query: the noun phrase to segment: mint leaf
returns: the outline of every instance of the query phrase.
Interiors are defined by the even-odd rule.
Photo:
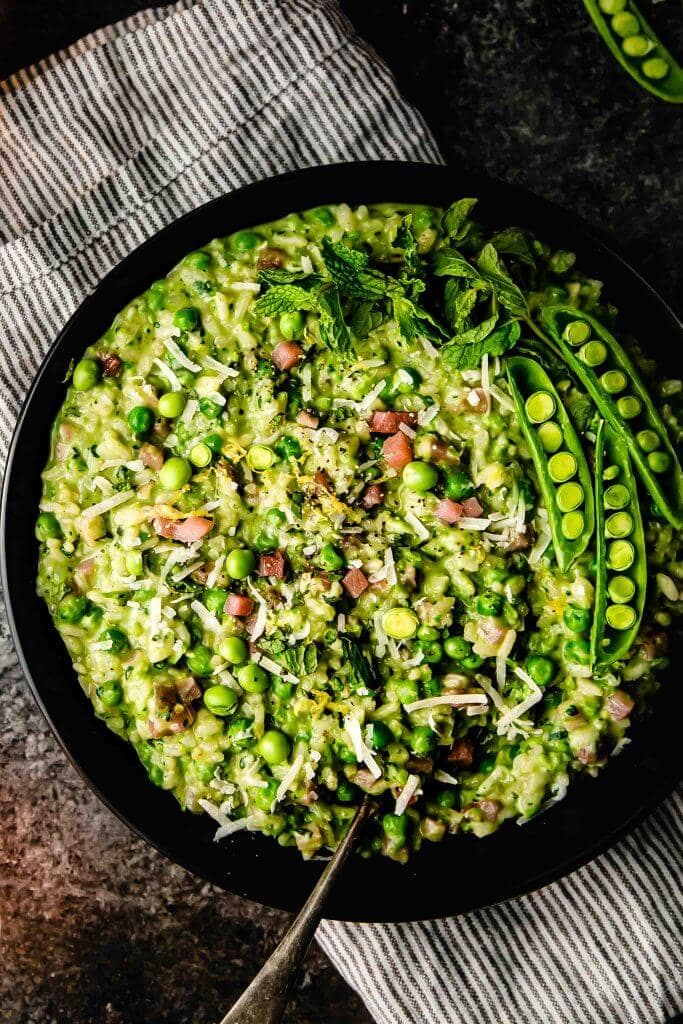
[[[317,292],[317,310],[319,314],[318,326],[321,340],[330,350],[342,353],[349,350],[351,343],[351,338],[342,313],[338,288],[333,283],[322,286]]]
[[[433,341],[441,342],[445,336],[445,331],[430,313],[396,287],[392,292],[391,296],[394,317],[397,322],[402,337],[408,342],[420,337],[426,337]]]
[[[357,643],[343,636],[341,639],[345,663],[348,667],[349,682],[353,690],[357,691],[362,689],[375,690],[379,685],[374,666],[371,661],[365,656]]]
[[[272,286],[267,292],[258,299],[254,305],[253,310],[258,316],[269,317],[279,316],[285,313],[307,310],[312,311],[317,309],[315,294],[298,285],[286,284]]]
[[[326,235],[321,242],[322,253],[326,268],[334,283],[342,294],[361,299],[378,299],[383,298],[392,281],[379,271],[367,268],[368,258],[366,254],[351,249],[341,243],[333,243]]]
[[[496,313],[481,323],[462,332],[454,336],[448,343],[444,350],[484,341],[494,330],[498,321],[498,314]]]
[[[498,252],[513,256],[519,261],[535,268],[536,262],[532,246],[532,238],[529,233],[519,228],[511,227],[498,233],[491,238],[490,242]]]
[[[291,284],[299,283],[302,287],[311,286],[320,281],[319,276],[302,270],[289,270],[278,268],[269,268],[259,272],[258,276],[260,282],[270,284],[268,285]]]
[[[455,248],[444,248],[437,251],[433,263],[433,271],[435,275],[440,276],[460,277],[473,280],[481,280],[481,276],[477,269],[464,258]]]
[[[460,279],[451,278],[446,281],[444,292],[444,310],[450,326],[454,332],[458,333],[464,328],[473,310],[480,295],[480,289],[475,287],[463,288]]]
[[[442,219],[442,227],[445,235],[453,242],[460,242],[466,237],[471,226],[469,215],[478,200],[474,198],[464,198],[452,204],[446,211]]]
[[[422,266],[418,250],[418,242],[412,227],[412,215],[408,214],[401,221],[394,239],[394,246],[403,251],[404,270],[401,277],[414,278],[419,278],[422,272]]]
[[[495,248],[491,243],[487,243],[480,252],[477,263],[480,276],[490,285],[497,299],[508,311],[517,316],[527,317],[529,312],[526,300],[520,289],[512,280],[499,257]]]
[[[521,334],[520,326],[518,321],[509,321],[481,340],[462,343],[451,343],[443,349],[444,361],[447,367],[460,370],[474,369],[480,366],[483,356],[487,354],[493,357],[502,355],[515,345]],[[474,332],[466,332],[473,337]],[[460,335],[461,340],[466,335]]]

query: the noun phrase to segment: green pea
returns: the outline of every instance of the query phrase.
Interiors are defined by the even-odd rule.
[[[88,602],[86,597],[73,594],[67,594],[59,603],[57,611],[58,616],[61,621],[72,624],[79,622],[85,613]]]
[[[387,635],[395,639],[408,639],[415,635],[418,627],[418,620],[416,615],[409,609],[401,607],[396,607],[385,612],[382,622],[385,631]]]
[[[221,643],[219,649],[220,656],[231,665],[241,665],[247,660],[248,654],[248,648],[246,643],[241,637],[231,636],[224,639]]]
[[[637,432],[636,439],[641,449],[646,452],[652,452],[660,447],[660,439],[658,435],[654,430],[648,429]]]
[[[639,415],[642,409],[642,402],[635,396],[627,395],[618,399],[617,404],[617,410],[622,417],[627,420],[632,419]]]
[[[395,847],[400,847],[405,845],[408,825],[408,819],[406,813],[399,815],[392,813],[387,813],[382,819],[382,827],[385,834]]]
[[[231,578],[240,580],[246,578],[254,569],[256,564],[256,560],[255,556],[251,550],[244,548],[231,550],[226,559],[226,571]]]
[[[476,601],[476,609],[478,614],[484,616],[498,616],[502,611],[504,603],[503,596],[494,592],[488,592],[479,596]]]
[[[646,37],[639,35],[632,35],[623,39],[622,48],[626,55],[632,57],[641,57],[648,53],[650,48],[650,44]]]
[[[472,645],[462,637],[450,637],[445,641],[444,646],[445,651],[448,657],[458,661],[470,654],[472,649]]]
[[[578,511],[574,511],[563,514],[561,521],[561,528],[563,536],[570,541],[578,539],[583,531],[585,519],[582,513]]]
[[[548,461],[548,471],[551,478],[555,483],[562,483],[572,478],[577,473],[577,461],[575,456],[569,451],[563,451],[552,455]]]
[[[273,529],[277,529],[283,525],[287,520],[287,516],[281,509],[273,507],[268,510],[265,515],[266,521]]]
[[[267,689],[269,680],[266,672],[257,664],[250,662],[239,669],[237,673],[237,679],[240,685],[246,692],[253,693],[262,693]]]
[[[647,455],[647,462],[649,467],[654,473],[658,474],[666,472],[669,468],[671,464],[671,457],[667,452],[661,451],[655,451]]]
[[[563,443],[563,436],[562,431],[558,424],[549,420],[538,427],[538,437],[545,452],[551,454],[559,450]]]
[[[613,538],[621,538],[628,537],[633,532],[634,524],[632,516],[626,511],[619,511],[609,516],[606,521],[605,526],[605,531],[607,536]]]
[[[160,766],[155,764],[150,766],[148,770],[148,775],[152,783],[157,786],[161,786],[163,782],[163,770]]]
[[[204,645],[198,645],[186,654],[186,660],[189,670],[193,675],[201,677],[210,675],[212,671],[211,658],[212,660],[212,651]]]
[[[127,421],[130,429],[133,434],[137,436],[145,436],[151,429],[154,423],[155,416],[153,410],[145,406],[136,406],[128,412]]]
[[[268,469],[276,462],[276,457],[272,448],[264,445],[252,445],[247,452],[247,462],[251,469],[255,471],[263,471]]]
[[[145,298],[148,308],[151,313],[157,312],[165,307],[167,282],[164,279],[153,283],[145,294]]]
[[[443,659],[443,649],[441,644],[437,641],[426,641],[422,640],[417,642],[417,648],[422,652],[424,664],[436,664]]]
[[[568,482],[560,486],[557,490],[556,495],[556,499],[558,507],[561,512],[570,512],[578,508],[582,503],[584,499],[584,492],[582,486],[575,482]]]
[[[616,604],[622,604],[627,603],[632,600],[636,589],[634,581],[628,577],[623,575],[616,575],[609,580],[608,587],[608,592],[611,600]]]
[[[401,704],[409,704],[419,700],[419,692],[417,680],[405,680],[398,683],[396,687],[396,696]]]
[[[261,531],[255,538],[253,542],[253,546],[257,552],[262,553],[272,552],[277,548],[278,542],[276,538],[269,534]]]
[[[200,320],[200,314],[198,309],[191,306],[187,306],[176,311],[173,316],[173,320],[174,326],[184,331],[192,331],[197,328]]]
[[[637,616],[635,609],[631,606],[627,604],[609,605],[605,612],[605,617],[607,624],[616,630],[623,631],[631,628],[635,623]]]
[[[261,241],[260,237],[252,231],[245,230],[234,235],[232,239],[232,248],[239,253],[246,253],[254,249]]]
[[[574,347],[580,346],[590,338],[590,327],[585,321],[573,321],[566,324],[563,336],[568,343]]]
[[[638,20],[632,13],[625,11],[621,11],[614,16],[611,23],[613,31],[620,37],[623,38],[637,34],[640,27]]]
[[[126,554],[125,561],[126,569],[129,574],[133,576],[137,576],[142,574],[144,565],[142,552],[136,550],[134,551],[130,551]]]
[[[222,437],[218,434],[213,433],[208,435],[204,438],[204,445],[208,447],[212,454],[218,454],[222,453],[223,441]]]
[[[418,755],[426,755],[430,753],[435,749],[437,741],[437,736],[429,726],[417,726],[412,731],[409,738],[409,745],[411,750]]]
[[[290,742],[283,732],[275,730],[267,730],[261,739],[258,744],[258,752],[268,764],[274,765],[282,763],[288,758],[290,751]]]
[[[465,499],[473,496],[475,490],[474,486],[467,473],[461,470],[453,470],[447,474],[444,490],[446,497],[456,501]]]
[[[450,809],[455,808],[458,800],[456,789],[451,788],[449,789],[442,789],[436,796],[435,801],[439,807]]]
[[[279,699],[284,702],[290,701],[295,689],[294,684],[276,676],[272,680],[271,687],[272,693]]]
[[[596,341],[590,341],[581,348],[578,354],[581,360],[591,367],[596,367],[604,363],[607,357],[607,348],[602,342]]]
[[[629,540],[614,540],[609,546],[607,556],[607,566],[617,572],[621,572],[629,568],[633,564],[635,557],[635,551],[633,545]]]
[[[564,649],[565,656],[569,662],[581,665],[587,665],[590,661],[591,654],[589,640],[581,639],[574,639],[566,641]]]
[[[462,668],[468,671],[475,671],[482,666],[485,659],[472,651],[460,659],[460,664]]]
[[[283,458],[290,459],[298,458],[301,454],[301,445],[298,439],[294,437],[286,435],[276,442],[275,449]]]
[[[418,629],[417,634],[418,640],[431,641],[435,641],[439,640],[441,635],[439,630],[431,626],[426,625],[421,625]]]
[[[186,404],[186,397],[182,392],[176,391],[171,391],[162,395],[159,400],[158,407],[159,414],[166,418],[177,418],[183,411]]]
[[[103,610],[99,606],[89,603],[86,612],[81,621],[86,628],[90,629],[99,626],[103,617]],[[138,591],[138,598],[142,591]]]
[[[556,667],[554,663],[551,659],[541,655],[530,655],[526,661],[526,671],[536,684],[540,686],[546,686],[551,682],[555,675],[556,671]]]
[[[39,540],[44,541],[51,539],[57,539],[62,537],[62,532],[61,527],[55,515],[51,512],[43,512],[38,517],[36,523],[36,535]]]
[[[128,649],[130,645],[126,634],[121,630],[115,627],[111,627],[100,634],[99,639],[100,642],[110,642],[109,652],[116,654],[122,653]]]
[[[627,0],[599,0],[600,9],[607,15],[614,15],[624,10],[627,4]]]
[[[478,768],[479,772],[487,775],[491,773],[495,767],[496,763],[496,759],[492,756],[488,756],[482,760]]]
[[[605,481],[609,481],[614,480],[618,478],[620,474],[620,470],[619,466],[615,465],[610,465],[605,468],[602,475]]]
[[[209,418],[214,419],[219,417],[222,411],[222,407],[217,403],[209,399],[201,399],[199,403],[199,408],[202,414]]]
[[[325,207],[320,207],[311,211],[310,217],[326,227],[331,227],[335,224],[336,220],[335,216],[329,208]]]
[[[202,271],[206,271],[210,268],[212,260],[210,253],[200,250],[189,254],[185,259],[185,264],[193,269]]]
[[[660,80],[666,77],[670,70],[670,66],[668,62],[662,58],[654,57],[643,62],[642,67],[643,74],[648,78],[652,80]]]
[[[233,719],[228,728],[228,736],[233,747],[237,749],[244,749],[250,746],[253,738],[252,731],[252,720],[245,717],[241,717]]]
[[[536,391],[527,398],[525,405],[525,411],[530,422],[534,424],[540,424],[550,419],[554,414],[556,407],[556,403],[553,395],[545,391]]]
[[[204,443],[198,443],[191,448],[189,455],[190,462],[195,466],[199,468],[205,468],[211,463],[212,457],[211,449]]]
[[[629,504],[630,498],[630,493],[628,488],[622,484],[613,484],[604,491],[604,504],[607,509],[620,509],[624,508]]]
[[[344,803],[350,803],[354,801],[357,791],[355,786],[346,779],[341,779],[338,784],[335,794],[337,801]]]
[[[345,560],[343,555],[339,549],[330,543],[326,543],[321,549],[318,555],[318,560],[320,565],[325,571],[332,572],[342,569],[345,565]]]
[[[624,390],[627,384],[627,379],[625,374],[620,370],[609,370],[599,378],[600,383],[605,391],[612,396]]]
[[[168,459],[161,468],[158,475],[158,480],[160,485],[164,490],[171,491],[177,490],[185,486],[191,478],[192,472],[190,464],[186,459],[174,456]]]
[[[203,764],[195,763],[194,768],[195,774],[199,781],[205,784],[210,782],[214,776],[216,767],[213,763],[209,764]]]
[[[265,787],[259,787],[255,790],[254,797],[254,802],[258,808],[266,812],[270,812],[276,800],[279,784],[277,780],[270,778]]]
[[[121,702],[123,695],[121,684],[116,680],[112,680],[96,688],[97,695],[105,707],[112,707],[116,706]]]
[[[73,387],[78,391],[87,391],[98,383],[101,373],[101,369],[100,365],[96,360],[88,358],[84,358],[77,363],[74,369],[72,379]]]
[[[300,311],[283,313],[280,318],[279,323],[280,332],[286,340],[295,340],[301,337],[304,327],[304,316]]]
[[[372,722],[370,727],[371,735],[371,743],[374,750],[384,750],[393,740],[393,734],[386,724],[380,721]]]
[[[236,692],[228,686],[218,684],[209,687],[204,691],[203,698],[203,702],[206,708],[214,714],[220,717],[225,717],[231,714],[236,708],[238,701],[238,696]]]
[[[205,591],[204,598],[204,603],[209,611],[216,615],[222,615],[225,604],[228,598],[228,594],[227,590],[220,588],[210,588]]]
[[[583,633],[587,631],[590,625],[591,619],[591,615],[590,610],[568,605],[564,610],[563,615],[563,620],[565,624],[572,632],[579,633]]]

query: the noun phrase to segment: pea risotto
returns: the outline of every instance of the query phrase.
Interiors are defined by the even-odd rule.
[[[133,300],[74,366],[53,434],[36,529],[40,544],[39,587],[97,716],[132,745],[152,783],[174,793],[183,808],[215,818],[218,840],[241,828],[266,833],[308,858],[336,847],[365,792],[381,805],[360,851],[404,861],[423,844],[462,831],[486,837],[509,818],[522,824],[564,797],[572,777],[596,773],[625,746],[631,719],[650,705],[674,620],[683,608],[683,483],[678,457],[680,380],[655,380],[640,339],[626,337],[598,282],[582,276],[570,251],[554,250],[519,228],[486,229],[476,221],[475,199],[461,199],[446,210],[396,205],[319,208],[210,242]]]

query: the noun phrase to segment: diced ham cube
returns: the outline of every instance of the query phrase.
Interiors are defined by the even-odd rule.
[[[103,353],[100,357],[100,362],[102,369],[102,373],[104,377],[111,378],[117,377],[123,365],[120,357],[112,353]]]
[[[476,413],[483,413],[488,411],[489,407],[489,399],[485,391],[481,388],[476,388],[470,390],[465,397],[463,402],[461,411]]]
[[[417,415],[409,412],[381,411],[377,411],[372,414],[369,425],[371,431],[375,433],[386,434],[393,434],[397,432],[401,424],[405,424],[412,427],[417,423]]]
[[[406,767],[411,771],[413,771],[431,774],[435,765],[432,757],[410,757],[406,763]]]
[[[432,461],[443,462],[451,465],[459,463],[459,456],[446,441],[436,435],[432,435],[430,442],[430,455]]]
[[[281,268],[284,266],[285,254],[283,251],[273,248],[266,247],[259,254],[256,265],[258,270]]]
[[[229,594],[224,609],[226,613],[234,617],[245,618],[251,615],[254,605],[253,599],[247,596],[235,594]]]
[[[483,508],[476,497],[471,497],[464,500],[462,504],[463,513],[466,517],[473,518],[477,518],[481,516],[483,511]]]
[[[359,568],[353,568],[348,570],[342,581],[342,583],[347,592],[352,598],[356,599],[368,588],[369,584],[365,575]]]
[[[504,550],[509,553],[528,549],[534,538],[534,533],[532,524],[527,524],[521,531],[513,535]]]
[[[306,410],[301,410],[296,417],[296,421],[299,425],[313,429],[317,429],[319,425],[319,418]]]
[[[622,690],[616,689],[607,701],[606,706],[607,711],[610,717],[614,721],[620,721],[627,717],[633,709],[634,701],[629,694]]]
[[[463,505],[451,499],[445,498],[439,502],[436,511],[436,517],[442,522],[451,525],[458,521],[463,516]]]
[[[199,516],[191,516],[182,520],[174,520],[162,517],[154,518],[153,525],[156,533],[165,538],[177,540],[186,543],[193,543],[204,537],[213,527],[213,521]]]
[[[581,747],[578,752],[578,759],[582,764],[586,765],[594,763],[596,759],[595,751],[585,747]]]
[[[293,367],[304,355],[303,351],[299,345],[294,342],[288,341],[282,341],[274,348],[271,359],[278,370],[285,371]]]
[[[286,565],[285,557],[282,552],[274,552],[274,553],[261,555],[259,559],[258,572],[259,576],[280,579],[284,578]]]
[[[384,500],[385,492],[383,487],[378,484],[371,484],[366,489],[360,499],[360,503],[364,509],[369,510],[382,504]]]
[[[314,479],[315,487],[318,492],[322,490],[329,492],[333,492],[333,483],[327,471],[323,470],[318,470],[315,474]]]
[[[158,447],[151,444],[144,444],[140,450],[140,457],[144,466],[157,472],[161,469],[164,461],[163,451]]]
[[[413,452],[411,442],[403,432],[399,431],[388,438],[383,442],[383,456],[387,464],[391,467],[399,471],[413,459]]]
[[[501,803],[496,800],[483,800],[478,804],[486,820],[493,822],[497,819],[501,808]]]
[[[464,768],[472,767],[474,757],[474,747],[472,741],[468,739],[458,739],[452,745],[447,756],[447,760],[449,764]]]
[[[488,645],[492,647],[496,647],[501,643],[507,632],[506,626],[500,624],[493,618],[482,618],[478,624],[477,631],[480,638]]]
[[[182,703],[188,703],[201,697],[202,693],[201,689],[196,682],[194,678],[190,676],[177,682],[175,687],[178,697]]]

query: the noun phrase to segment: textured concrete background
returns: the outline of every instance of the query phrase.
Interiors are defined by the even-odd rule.
[[[5,1024],[199,1024],[216,1020],[242,989],[284,931],[286,916],[225,895],[173,866],[136,839],[102,807],[69,766],[27,694],[0,618],[0,1020]],[[681,298],[682,153],[679,110],[643,94],[612,61],[577,0],[346,0],[344,5],[362,31],[389,60],[406,92],[420,105],[449,160],[524,185],[609,230],[668,298]],[[59,10],[48,0],[0,0],[0,78],[97,27],[147,5],[133,0],[71,0]],[[286,1018],[292,1024],[369,1024],[361,1004],[317,950],[312,951],[302,986]],[[642,5],[674,52],[683,53],[683,31],[678,0],[649,4]]]

